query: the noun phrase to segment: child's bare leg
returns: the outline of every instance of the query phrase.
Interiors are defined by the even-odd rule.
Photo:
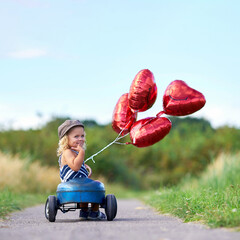
[[[99,209],[99,204],[95,203],[91,203],[91,210],[95,212],[97,212]]]
[[[88,219],[93,220],[97,220],[104,219],[106,218],[105,214],[99,211],[99,204],[95,203],[91,203],[91,210],[89,214]]]
[[[80,203],[80,207],[83,211],[87,211],[88,209],[88,203]]]
[[[82,220],[86,220],[88,217],[89,212],[88,209],[88,203],[80,203],[79,206],[81,209],[79,215],[80,219]]]

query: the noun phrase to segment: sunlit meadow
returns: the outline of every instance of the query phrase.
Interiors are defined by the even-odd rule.
[[[200,221],[207,224],[211,227],[234,227],[239,228],[240,224],[240,153],[232,155],[222,153],[208,167],[204,173],[199,178],[187,177],[177,186],[172,188],[166,189],[162,188],[150,196],[147,200],[147,202],[163,213],[169,213],[179,217],[186,221]]]

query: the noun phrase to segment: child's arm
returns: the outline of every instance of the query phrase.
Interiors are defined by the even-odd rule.
[[[71,149],[78,151],[79,152],[77,156],[69,149],[65,150],[63,154],[64,159],[67,165],[74,171],[79,171],[83,163],[85,154],[85,150],[81,147],[80,146]]]
[[[91,167],[86,164],[84,164],[88,172],[88,177],[90,178],[92,174],[92,171]]]

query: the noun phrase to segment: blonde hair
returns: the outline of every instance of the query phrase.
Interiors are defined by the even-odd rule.
[[[57,156],[60,156],[63,152],[64,150],[69,149],[70,149],[69,145],[68,144],[68,135],[66,134],[65,136],[60,139],[58,143]],[[86,142],[85,140],[83,147],[84,150],[86,150]],[[84,134],[86,138],[86,134],[84,130]]]

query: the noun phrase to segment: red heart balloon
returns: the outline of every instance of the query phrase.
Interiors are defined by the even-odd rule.
[[[132,110],[142,112],[150,108],[154,103],[156,99],[157,95],[157,87],[154,78],[153,74],[150,70],[146,69],[142,69],[144,70],[139,71],[135,77],[131,85],[129,93],[129,105]]]
[[[150,118],[146,118],[138,121],[133,124],[130,131],[130,138],[133,145],[139,147],[146,147],[152,145],[156,143],[162,139],[168,134],[170,130],[172,125],[170,120],[168,118],[162,117],[160,118],[156,117],[152,117]]]
[[[131,109],[128,104],[128,93],[124,93],[119,99],[114,109],[113,115],[112,118],[112,128],[118,133],[119,133],[123,130],[122,134],[120,135],[124,135],[128,133],[129,132],[132,125],[136,120],[137,116],[137,113],[134,113]]]
[[[164,94],[163,99],[163,104],[164,112],[169,115],[178,116],[183,116],[191,114],[199,110],[205,105],[206,101],[204,95],[196,90],[188,86],[184,81],[180,80],[175,80],[169,84]]]

